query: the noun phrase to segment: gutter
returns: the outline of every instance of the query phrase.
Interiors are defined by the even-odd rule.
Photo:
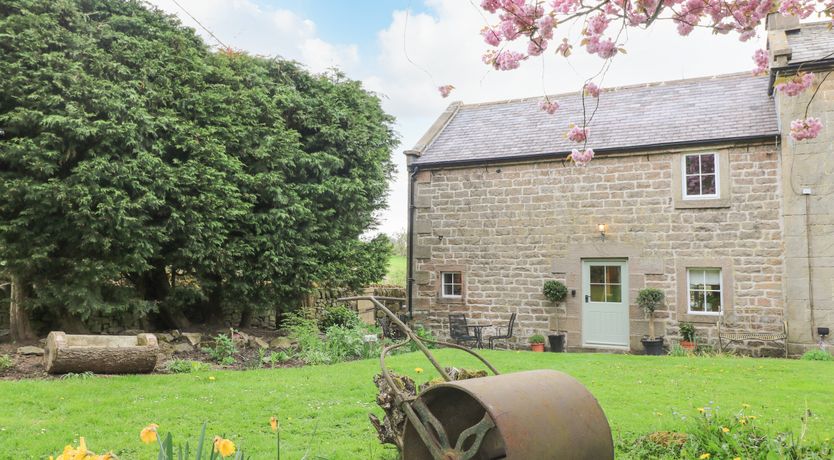
[[[609,155],[621,153],[631,153],[638,152],[645,153],[649,150],[664,150],[689,147],[701,147],[731,143],[769,142],[779,135],[778,131],[770,134],[692,141],[659,143],[625,147],[594,149],[596,154]],[[552,159],[557,160],[566,160],[571,152],[567,151],[558,151],[542,153],[489,158],[440,161],[428,161],[413,165],[413,167],[431,168],[454,167],[532,161]]]
[[[785,65],[783,66],[772,68],[769,74],[769,83],[768,94],[772,96],[775,90],[774,86],[777,77],[781,75],[791,75],[796,73],[799,71],[827,71],[834,67],[834,58],[815,61],[807,61]]]
[[[414,272],[413,268],[414,234],[413,225],[415,209],[415,187],[416,175],[419,170],[419,166],[414,165],[410,167],[411,171],[409,175],[408,192],[408,210],[407,229],[408,233],[407,238],[407,277],[406,281],[408,313],[410,321],[413,318],[413,296]]]

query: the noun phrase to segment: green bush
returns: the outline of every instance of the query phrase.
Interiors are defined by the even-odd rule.
[[[665,299],[665,294],[660,289],[652,288],[644,288],[639,291],[636,301],[639,307],[648,313],[652,313],[659,308],[662,307]]]
[[[2,354],[4,355],[0,355],[0,371],[4,371],[12,368],[14,365],[13,359],[8,355],[6,354]]]
[[[694,324],[691,322],[681,322],[679,326],[681,336],[684,341],[695,342],[696,330]]]
[[[356,327],[362,324],[361,320],[357,313],[351,309],[343,305],[337,305],[333,306],[330,306],[325,309],[319,323],[319,327],[321,331],[326,331],[331,327],[336,326],[348,328]]]
[[[210,368],[208,364],[198,361],[178,359],[174,359],[167,362],[165,367],[168,372],[173,373],[184,373],[203,372],[209,370]]]
[[[543,288],[543,293],[547,299],[553,302],[560,302],[564,300],[567,296],[568,291],[566,286],[562,282],[554,280],[545,281]]]
[[[815,349],[807,352],[803,354],[801,358],[802,360],[823,361],[834,361],[834,357],[828,352],[824,350],[820,349]]]
[[[233,339],[231,337],[224,334],[218,334],[214,339],[214,347],[205,347],[201,350],[210,355],[214,361],[223,365],[231,365],[235,363],[235,358],[234,356],[238,351]]]
[[[535,334],[528,338],[529,343],[534,344],[541,344],[545,343],[545,338],[543,335],[539,334]]]

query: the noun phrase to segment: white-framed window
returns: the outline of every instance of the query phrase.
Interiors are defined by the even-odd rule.
[[[698,153],[696,154],[688,154],[682,155],[682,175],[683,199],[699,199],[720,198],[720,175],[719,158],[716,153]]]
[[[720,315],[722,311],[722,273],[720,268],[687,268],[687,275],[688,303],[688,313],[693,314]]]
[[[442,280],[441,293],[442,297],[447,298],[461,298],[463,289],[462,278],[462,273],[456,271],[454,272],[442,272],[441,275]]]

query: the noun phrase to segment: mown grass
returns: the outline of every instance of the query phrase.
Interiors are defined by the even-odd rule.
[[[405,286],[407,274],[407,261],[405,256],[393,255],[389,258],[388,271],[385,278],[385,283],[388,284],[400,286]]]
[[[273,438],[268,425],[269,417],[277,414],[282,428],[282,458],[296,460],[309,451],[308,458],[353,459],[395,458],[392,450],[379,447],[366,413],[379,412],[374,403],[375,389],[371,379],[378,370],[376,359],[334,365],[288,369],[244,371],[220,371],[191,374],[111,377],[40,381],[0,381],[0,459],[45,458],[83,435],[92,449],[112,450],[124,459],[155,459],[153,448],[139,443],[138,433],[147,423],[159,423],[161,432],[173,431],[177,440],[192,439],[206,419],[210,435],[225,434],[247,450],[254,459],[273,458]],[[489,351],[484,354],[503,372],[542,368],[556,369],[569,373],[585,384],[597,396],[611,423],[615,438],[628,438],[659,430],[673,430],[682,427],[702,406],[731,413],[748,404],[747,414],[755,414],[768,429],[800,431],[802,413],[809,409],[808,436],[819,438],[834,436],[834,389],[834,367],[833,363],[791,360],[736,358],[685,358],[595,354],[565,354]],[[423,381],[434,377],[422,355],[409,353],[390,359],[392,369]],[[436,353],[442,363],[475,368],[477,363],[457,351],[443,350]],[[416,374],[415,367],[425,368],[426,373]]]

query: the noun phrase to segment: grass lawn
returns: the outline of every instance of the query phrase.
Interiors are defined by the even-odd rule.
[[[393,255],[389,258],[388,271],[385,278],[386,284],[389,284],[401,286],[405,286],[407,273],[407,261],[405,256]]]
[[[309,458],[344,459],[394,458],[393,451],[380,447],[365,414],[376,410],[372,377],[378,371],[376,359],[327,366],[253,371],[222,371],[185,375],[161,375],[39,381],[1,381],[0,389],[0,459],[43,458],[83,435],[92,450],[112,450],[124,459],[155,459],[154,449],[139,442],[138,433],[149,422],[159,423],[161,432],[174,431],[175,439],[193,438],[204,420],[209,420],[209,435],[224,434],[242,445],[254,459],[272,459],[274,440],[268,426],[269,417],[277,414],[282,427],[283,458],[297,460],[309,449]],[[800,417],[807,407],[813,414],[809,421],[809,436],[820,438],[834,436],[834,367],[833,363],[790,360],[737,358],[688,358],[593,354],[565,354],[489,351],[484,354],[503,372],[549,367],[566,372],[581,380],[598,398],[611,423],[615,438],[681,427],[683,417],[694,417],[699,406],[734,413],[745,403],[753,406],[746,413],[759,416],[759,422],[773,429],[800,431]],[[393,369],[423,381],[433,377],[422,354],[406,354],[389,360]],[[446,350],[437,353],[442,363],[475,368],[475,362],[459,352]],[[426,368],[427,373],[416,375],[414,367]]]

